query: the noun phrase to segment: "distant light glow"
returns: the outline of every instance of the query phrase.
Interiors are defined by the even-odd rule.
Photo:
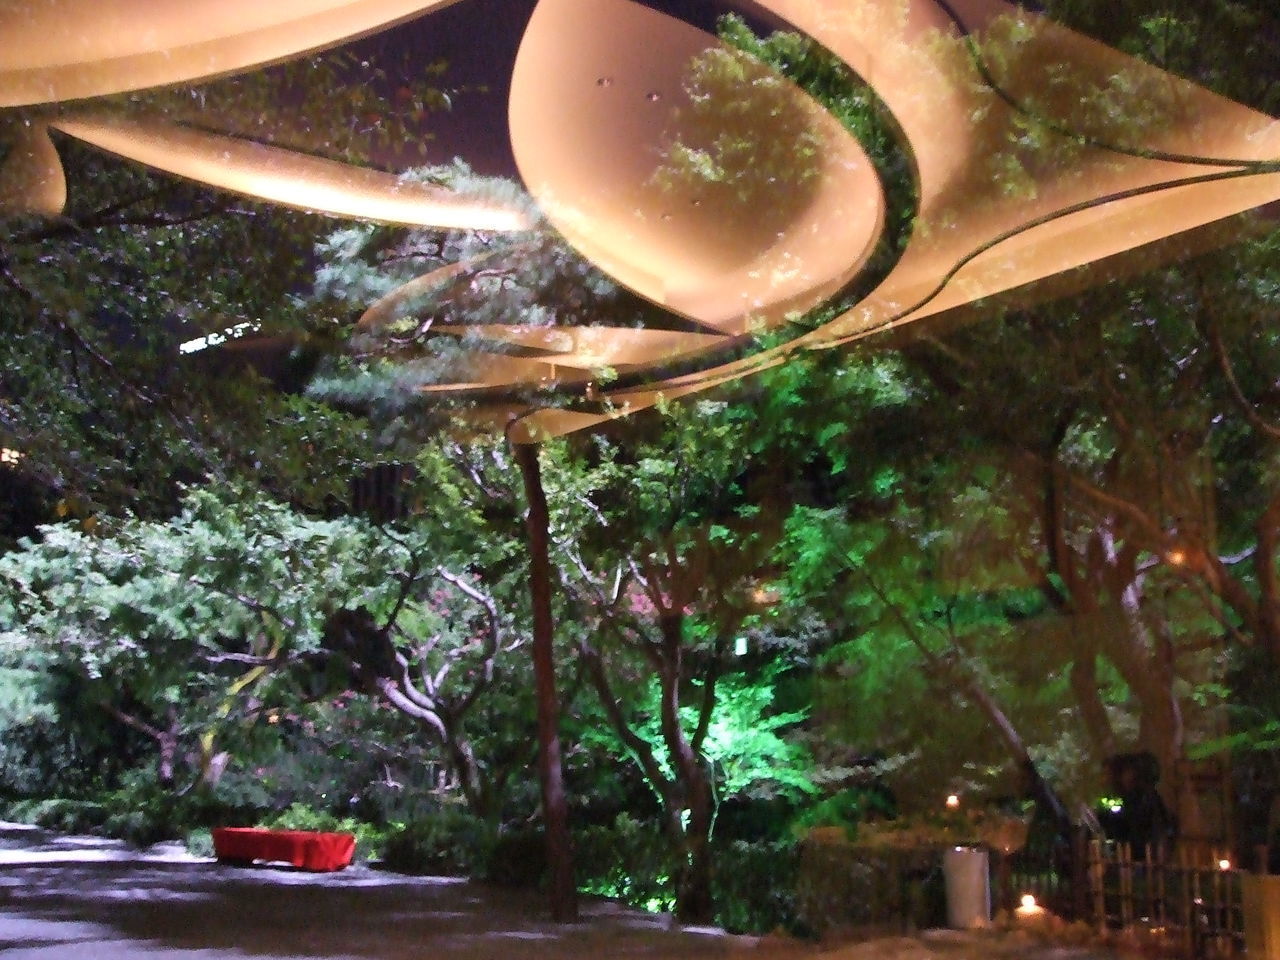
[[[1218,861],[1218,866],[1221,871],[1226,871],[1231,869],[1231,861],[1225,858]]]
[[[179,345],[179,353],[184,354],[191,354],[220,345],[230,340],[239,338],[259,330],[261,325],[256,322],[246,321],[227,328],[220,332],[216,332],[184,342]]]
[[[1037,906],[1037,902],[1035,896],[1031,894],[1024,894],[1021,898],[1021,905],[1024,910],[1031,910]]]
[[[8,448],[0,448],[0,464],[8,465],[12,466],[18,464],[20,460],[24,458],[25,454],[19,450]]]
[[[960,805],[960,800],[959,796],[955,794],[951,794],[946,799],[945,804],[948,809],[957,809]]]
[[[777,604],[780,598],[780,594],[775,590],[762,587],[757,587],[752,591],[751,596],[753,603],[759,606],[771,606]]]
[[[1167,552],[1167,559],[1170,564],[1174,566],[1181,566],[1185,564],[1187,559],[1187,553],[1181,548],[1173,548]]]

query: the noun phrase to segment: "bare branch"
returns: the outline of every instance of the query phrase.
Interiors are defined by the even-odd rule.
[[[1230,395],[1249,423],[1265,435],[1273,439],[1280,439],[1280,426],[1269,423],[1260,415],[1245,395],[1234,372],[1234,368],[1222,339],[1218,325],[1210,320],[1207,325],[1207,335],[1229,390]]]

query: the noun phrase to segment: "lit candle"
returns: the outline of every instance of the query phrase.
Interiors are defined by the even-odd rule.
[[[1020,901],[1021,905],[1014,911],[1019,926],[1040,926],[1047,922],[1048,915],[1046,910],[1037,904],[1035,896],[1029,893],[1023,895]]]

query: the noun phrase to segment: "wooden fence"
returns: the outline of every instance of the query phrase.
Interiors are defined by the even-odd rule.
[[[1196,959],[1243,956],[1244,948],[1241,871],[1226,856],[1206,848],[1150,846],[1142,848],[1080,836],[1074,843],[1049,853],[1022,853],[1003,860],[996,856],[993,868],[993,886],[998,906],[1012,910],[1021,894],[1029,893],[1061,918],[1085,921],[1104,934],[1122,934],[1132,944],[1151,954]]]
[[[1244,951],[1241,873],[1224,854],[1178,847],[1174,849],[1152,846],[1135,851],[1127,845],[1093,840],[1087,844],[1087,885],[1090,920],[1102,930],[1132,930],[1146,935],[1146,940],[1172,954],[1194,958],[1240,956]]]
[[[1138,848],[1079,835],[1074,841],[1025,850],[1007,857],[993,851],[991,886],[994,909],[1012,911],[1026,893],[1062,919],[1087,923],[1103,935],[1116,936],[1145,955],[1197,960],[1244,956],[1243,872],[1208,847]],[[898,850],[868,848],[842,842],[806,843],[800,855],[796,894],[797,916],[806,927],[816,934],[909,932],[945,922],[940,846]]]

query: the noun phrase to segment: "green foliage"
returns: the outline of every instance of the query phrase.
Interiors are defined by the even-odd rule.
[[[774,706],[774,692],[780,671],[776,665],[764,668],[759,675],[734,674],[721,678],[717,687],[716,704],[702,751],[714,777],[717,792],[721,800],[741,797],[798,799],[815,791],[810,775],[812,763],[806,747],[787,738],[805,718],[804,711],[778,711]],[[641,694],[629,702],[637,717],[633,730],[652,745],[661,758],[659,763],[667,777],[673,776],[670,758],[665,755],[660,727],[659,688],[656,682],[648,681]],[[585,744],[605,747],[616,754],[624,751],[607,725],[586,728],[581,735]],[[683,706],[680,717],[687,730],[696,727],[698,707]]]
[[[393,825],[386,835],[382,856],[384,867],[404,873],[449,875],[484,876],[490,867],[491,859],[498,837],[492,825],[458,807],[444,806],[430,816],[404,824]]]
[[[866,796],[863,791],[852,789],[843,789],[809,806],[793,821],[792,828],[796,836],[802,837],[812,828],[835,827],[842,829],[849,840],[856,839],[859,824],[869,812],[889,813],[891,811],[879,811],[869,810]]]
[[[104,803],[96,801],[58,798],[16,800],[4,808],[4,818],[15,822],[42,827],[62,833],[83,835],[93,833],[103,826],[109,816],[108,808]]]
[[[773,67],[830,112],[857,140],[875,167],[884,193],[889,220],[885,229],[886,239],[866,269],[871,278],[883,277],[909,240],[919,202],[914,167],[892,115],[873,88],[859,77],[840,58],[810,38],[794,32],[778,31],[765,38],[757,37],[738,14],[722,15],[717,28],[720,38],[732,48]],[[803,146],[797,158],[779,158],[774,162],[789,169],[789,176],[803,178],[807,171]],[[765,173],[774,173],[774,166],[767,162],[762,165]],[[780,136],[775,143],[791,146],[789,139]],[[859,280],[859,288],[876,280]],[[759,158],[753,157],[753,171]]]
[[[0,317],[8,334],[0,350],[0,434],[7,445],[27,453],[17,470],[66,512],[83,518],[100,511],[162,516],[174,511],[182,483],[213,477],[251,482],[315,507],[346,493],[342,464],[369,458],[368,443],[355,422],[328,408],[278,392],[297,389],[332,327],[304,312],[292,293],[318,220],[267,208],[232,211],[230,202],[184,183],[157,184],[131,168],[73,149],[68,156],[76,177],[95,186],[77,190],[67,222],[12,231],[5,236],[6,294],[0,301]],[[178,344],[242,321],[258,324],[260,336],[278,338],[261,346],[257,362],[275,378],[269,381],[230,349],[181,355]],[[227,251],[253,251],[255,283],[246,287],[243,258]],[[98,222],[97,206],[114,210],[124,194],[142,198]]]
[[[312,244],[332,223],[317,216],[241,199],[143,168],[70,140],[58,144],[71,187],[65,216],[49,220],[7,219],[0,227],[0,322],[6,335],[0,351],[0,441],[27,454],[17,471],[31,488],[27,506],[51,521],[53,507],[83,517],[102,512],[166,517],[176,509],[181,485],[211,477],[260,485],[280,498],[317,508],[345,500],[350,471],[372,458],[371,438],[349,417],[297,396],[321,353],[330,349],[340,324],[316,312],[296,294],[310,276]],[[99,107],[128,116],[141,113],[332,159],[363,162],[394,145],[397,152],[410,137],[424,150],[423,122],[430,111],[447,108],[449,98],[439,87],[440,69],[389,56],[376,64],[336,51],[212,81],[98,98]],[[239,324],[254,324],[253,347],[238,344],[187,356],[179,353],[179,343]],[[0,111],[0,157],[10,148],[13,131],[32,121],[29,110]]]
[[[792,929],[814,936],[847,935],[853,931],[905,925],[908,930],[941,926],[945,915],[945,899],[939,859],[936,850],[875,851],[841,842],[809,842],[795,847]]]
[[[799,923],[796,905],[798,846],[790,839],[778,841],[731,841],[716,848],[716,866],[713,887],[717,907],[716,922],[732,933],[764,934],[782,930],[792,933],[806,933]]]
[[[211,829],[205,828],[194,828],[185,834],[182,843],[190,856],[206,859],[214,859],[216,854]]]
[[[419,388],[432,384],[467,382],[480,374],[474,351],[491,352],[495,346],[482,327],[494,324],[547,328],[601,325],[616,326],[668,325],[658,309],[618,286],[548,229],[496,236],[489,232],[408,230],[366,225],[341,229],[319,245],[313,304],[321,311],[362,312],[374,301],[411,282],[436,275],[437,281],[417,286],[381,322],[356,330],[347,356],[331,359],[310,383],[310,395],[371,413],[387,436],[421,436],[423,423],[433,423],[442,403],[438,397],[425,400]],[[491,198],[525,208],[536,225],[539,215],[529,198],[511,181],[476,176],[462,163],[410,170],[405,177],[444,185],[463,194]],[[530,397],[545,393],[545,385],[528,384]]]
[[[616,899],[651,912],[668,912],[674,907],[672,880],[678,868],[672,846],[657,823],[638,819],[626,813],[620,813],[611,824],[586,827],[574,832],[575,869],[580,890],[589,894]]]
[[[69,697],[59,707],[62,722],[102,727],[102,719],[153,738],[153,750],[169,737],[176,769],[159,774],[187,782],[203,775],[213,747],[234,747],[262,714],[263,698],[287,696],[280,668],[318,651],[329,615],[343,607],[375,602],[395,590],[391,574],[403,560],[398,548],[361,521],[314,521],[266,498],[235,490],[196,490],[187,495],[182,512],[167,522],[128,520],[90,535],[67,525],[43,528],[43,539],[0,559],[0,648],[7,659],[35,669],[61,671]]]

